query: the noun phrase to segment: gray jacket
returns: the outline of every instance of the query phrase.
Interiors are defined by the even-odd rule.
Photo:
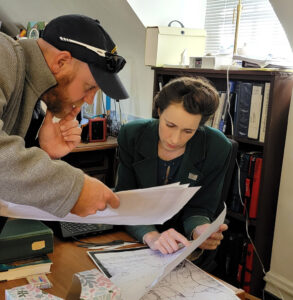
[[[0,198],[9,202],[34,206],[60,217],[64,216],[71,210],[78,198],[82,188],[84,179],[83,172],[60,160],[51,160],[47,153],[37,147],[25,148],[24,138],[29,127],[34,107],[37,101],[44,92],[56,84],[56,80],[48,67],[36,40],[24,40],[17,42],[0,32],[0,179]]]

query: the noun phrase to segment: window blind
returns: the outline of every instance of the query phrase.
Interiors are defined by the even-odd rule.
[[[263,57],[270,54],[274,57],[279,57],[286,58],[292,55],[291,48],[285,33],[269,1],[267,0],[241,0],[242,7],[240,21],[238,29],[238,37],[237,48],[241,48],[246,44],[247,50],[257,56]],[[205,28],[207,32],[206,47],[206,53],[217,53],[222,52],[228,49],[233,52],[238,0],[207,0],[206,16],[205,21]],[[233,21],[233,12],[234,14],[234,24]]]

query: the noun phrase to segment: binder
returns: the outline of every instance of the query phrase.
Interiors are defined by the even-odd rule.
[[[251,100],[250,113],[249,117],[248,138],[258,140],[259,136],[260,124],[261,115],[263,99],[263,88],[264,88],[263,84],[253,84]]]
[[[249,211],[249,217],[252,218],[256,218],[257,216],[257,212],[259,193],[259,189],[260,185],[261,175],[262,166],[263,158],[259,157],[258,156],[255,160],[254,174],[253,177],[253,183],[252,187],[250,204]]]
[[[248,133],[249,119],[251,100],[252,90],[253,84],[249,82],[245,82],[237,81],[235,87],[235,91],[237,95],[237,97],[234,114],[234,134],[236,137],[240,137],[244,138],[248,137]]]
[[[265,139],[266,123],[267,119],[268,107],[269,101],[270,87],[270,83],[268,82],[269,83],[265,83],[264,93],[263,104],[261,120],[260,128],[260,132],[259,141],[264,143]]]

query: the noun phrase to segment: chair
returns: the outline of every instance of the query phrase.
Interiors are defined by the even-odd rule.
[[[217,210],[216,216],[218,216],[222,211],[224,207],[224,203],[226,202],[230,188],[231,181],[236,161],[237,154],[238,148],[238,142],[232,139],[229,139],[232,145],[231,155],[230,156],[228,164],[228,168],[225,175],[224,182],[222,190],[221,198],[221,202],[218,209]],[[215,249],[217,250],[213,250],[205,251],[197,261],[195,261],[195,264],[204,270],[211,273],[215,270],[218,264],[217,261],[216,256],[219,248]],[[230,222],[226,218],[225,223],[227,224]]]
[[[222,192],[222,197],[221,195],[222,201],[222,202],[226,202],[228,194],[230,187],[232,177],[236,161],[237,154],[238,148],[238,142],[232,139],[229,139],[230,143],[231,141],[232,147],[231,154],[228,165],[229,165],[225,175],[225,177]]]

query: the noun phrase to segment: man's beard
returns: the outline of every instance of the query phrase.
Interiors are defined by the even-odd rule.
[[[58,116],[62,115],[65,111],[64,106],[69,104],[70,102],[68,97],[67,96],[66,87],[74,80],[73,76],[63,76],[63,77],[57,80],[57,86],[53,87],[46,92],[42,95],[42,99],[45,103],[47,107],[48,110],[54,115],[58,117]]]

